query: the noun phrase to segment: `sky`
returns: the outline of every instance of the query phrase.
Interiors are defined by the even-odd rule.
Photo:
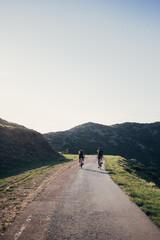
[[[160,0],[154,0],[80,0],[30,0],[26,1],[22,0],[0,0],[0,118],[22,125],[42,133],[62,131],[87,122],[92,122],[108,125],[127,122],[152,123],[160,120]]]

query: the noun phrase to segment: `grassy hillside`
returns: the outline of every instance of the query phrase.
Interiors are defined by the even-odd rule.
[[[69,151],[69,153],[76,153],[81,148],[88,154],[95,154],[98,147],[101,146],[106,154],[116,155],[120,155],[126,158],[133,158],[149,166],[151,165],[160,168],[160,122],[150,124],[128,123],[118,124],[110,126],[100,125],[102,124],[89,123],[83,124],[67,131],[60,132],[50,133],[44,135],[52,147],[57,151]]]
[[[123,158],[119,156],[105,156],[106,160],[106,169],[110,175],[113,180],[121,187],[123,191],[129,195],[131,199],[135,202],[156,225],[160,227],[160,178],[159,173],[156,168],[152,167],[146,167],[143,165],[132,160],[128,160]]]
[[[51,162],[61,156],[53,150],[50,146],[46,140],[43,135],[33,130],[28,129],[22,126],[12,123],[10,123],[4,120],[0,119],[0,177],[12,174],[16,171],[26,170],[31,168],[44,165],[48,162]]]
[[[0,178],[0,235],[4,233],[9,224],[12,223],[16,215],[20,213],[27,205],[30,202],[41,192],[42,192],[45,187],[53,181],[55,176],[59,174],[66,169],[73,165],[73,161],[78,160],[78,156],[67,155],[58,159],[54,159],[54,161],[45,164],[45,166],[42,166],[28,170],[24,172],[16,174],[15,171],[13,176]]]

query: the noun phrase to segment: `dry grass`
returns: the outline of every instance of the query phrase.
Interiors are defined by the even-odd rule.
[[[0,234],[4,234],[3,233],[11,222],[13,222],[15,216],[21,212],[27,205],[30,202],[52,181],[56,175],[68,168],[73,164],[73,161],[78,160],[78,157],[73,155],[65,155],[65,161],[63,158],[63,162],[57,162],[56,164],[43,166],[35,169],[29,170],[23,173],[16,175],[0,179]]]

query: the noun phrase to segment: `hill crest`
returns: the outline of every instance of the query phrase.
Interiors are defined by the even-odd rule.
[[[139,161],[149,165],[155,165],[160,167],[160,147],[159,149],[160,141],[160,122],[149,123],[145,123],[127,122],[120,124],[116,124],[109,126],[90,122],[77,126],[66,131],[50,133],[44,135],[52,147],[57,151],[64,152],[67,150],[71,153],[77,153],[78,149],[82,149],[88,154],[96,154],[97,147],[101,146],[106,154],[116,155],[120,155],[129,158],[133,158]]]
[[[40,164],[42,161],[44,165],[46,161],[53,161],[57,156],[58,158],[58,153],[56,153],[46,140],[43,135],[33,130],[31,130],[23,126],[13,123],[7,122],[6,120],[0,119],[0,168],[2,172],[13,168],[27,167],[27,166],[39,164]]]

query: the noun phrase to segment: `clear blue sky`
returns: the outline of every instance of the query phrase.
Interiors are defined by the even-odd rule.
[[[160,121],[160,0],[136,0],[132,1],[120,0],[66,0],[55,0],[4,1],[0,0],[0,118],[23,125],[43,133],[47,132],[65,130],[80,124],[91,121],[108,125],[125,122],[151,122]]]

